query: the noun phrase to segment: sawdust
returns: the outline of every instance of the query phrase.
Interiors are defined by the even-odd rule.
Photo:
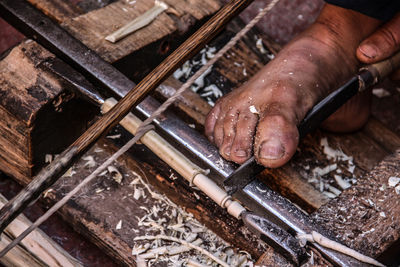
[[[144,199],[152,198],[156,203],[152,208],[139,207],[147,212],[143,217],[137,217],[138,227],[144,229],[136,229],[141,232],[145,230],[146,235],[136,240],[135,245],[132,249],[132,254],[139,256],[140,260],[144,257],[148,266],[153,266],[160,263],[164,263],[168,266],[189,266],[188,262],[195,262],[207,266],[219,266],[216,262],[199,250],[187,249],[187,242],[199,247],[225,262],[230,266],[254,266],[254,263],[248,253],[238,251],[216,235],[196,220],[193,215],[187,212],[175,204],[165,196],[153,191],[151,187],[147,184],[139,174],[132,172],[135,178],[129,185],[136,188],[136,190],[141,189],[145,194]],[[186,249],[178,242],[170,241],[175,238],[181,240],[185,245]],[[166,238],[153,238],[161,235]],[[167,237],[171,237],[169,241]]]
[[[301,165],[303,169],[299,173],[315,188],[328,198],[333,199],[340,195],[342,191],[357,183],[357,178],[355,172],[356,166],[353,161],[353,157],[346,155],[341,149],[337,149],[331,146],[330,145],[326,137],[321,137],[320,142],[320,150],[325,158],[315,157],[306,158]],[[306,164],[303,164],[305,160]]]

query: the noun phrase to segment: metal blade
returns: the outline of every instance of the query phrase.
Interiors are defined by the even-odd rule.
[[[291,235],[289,233],[267,219],[263,217],[257,215],[251,212],[243,212],[241,217],[246,226],[262,240],[274,248],[278,252],[286,258],[290,260],[298,266],[306,259],[305,249],[301,247],[299,241]]]
[[[355,76],[340,88],[330,94],[311,109],[298,127],[300,138],[303,138],[305,135],[314,130],[326,119],[350,99],[359,92],[360,85],[359,76]],[[230,195],[234,194],[235,192],[244,188],[248,184],[256,178],[254,177],[266,168],[257,164],[254,157],[252,157],[239,167],[235,172],[228,176],[224,183],[225,188]]]
[[[239,167],[230,175],[227,178],[223,183],[225,189],[229,195],[233,195],[238,189],[242,189],[243,188],[249,183],[253,180],[256,175],[265,169],[266,168],[261,165],[257,164],[255,160],[254,156],[253,156]]]

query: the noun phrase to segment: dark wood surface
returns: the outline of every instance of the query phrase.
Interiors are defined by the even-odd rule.
[[[85,129],[88,121],[92,119],[97,112],[96,108],[84,104],[85,102],[77,98],[65,87],[61,78],[55,76],[49,71],[39,66],[44,62],[55,57],[34,42],[22,42],[19,46],[14,48],[0,63],[1,72],[0,77],[1,86],[0,91],[0,131],[1,169],[8,174],[26,182],[44,166],[46,154],[59,154],[63,148],[72,143]],[[82,120],[75,120],[78,115]]]
[[[359,178],[358,184],[343,192],[338,198],[331,201],[313,214],[314,219],[319,223],[334,231],[338,239],[346,245],[375,258],[380,256],[383,260],[397,260],[398,265],[398,255],[385,255],[385,251],[394,246],[394,251],[398,250],[398,242],[400,235],[400,212],[399,208],[400,202],[400,194],[396,192],[395,188],[389,186],[388,181],[390,177],[400,177],[400,149],[386,157],[367,174]]]

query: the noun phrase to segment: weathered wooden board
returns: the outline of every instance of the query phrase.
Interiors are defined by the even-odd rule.
[[[400,237],[400,212],[399,208],[400,202],[400,192],[396,192],[395,187],[390,187],[388,181],[390,177],[400,177],[400,149],[395,152],[382,161],[366,175],[359,179],[358,184],[345,191],[336,199],[331,201],[312,215],[316,221],[335,233],[337,238],[345,244],[359,251],[375,258],[382,255],[384,252],[398,241]]]
[[[114,62],[148,45],[173,34],[184,34],[193,23],[211,15],[219,9],[220,5],[217,1],[213,0],[201,1],[191,1],[189,2],[181,0],[167,0],[164,2],[172,8],[161,14],[149,25],[128,36],[115,44],[108,42],[104,38],[117,29],[131,21],[142,14],[154,5],[152,1],[140,0],[132,1],[131,5],[129,1],[119,1],[110,4],[103,8],[92,11],[64,22],[62,25],[66,29],[90,48],[97,52],[106,60],[110,62]],[[169,51],[169,45],[164,44],[164,47],[160,46],[159,51],[154,51],[154,54],[158,53],[165,54]]]
[[[39,9],[45,14],[56,21],[60,23],[68,19],[79,15],[83,13],[73,2],[78,2],[73,0],[69,1],[51,0],[28,0],[32,5]]]
[[[53,59],[54,56],[35,43],[27,40],[13,49],[0,63],[1,72],[0,77],[0,146],[1,156],[0,167],[5,173],[27,182],[34,173],[43,166],[46,153],[59,153],[63,148],[74,140],[85,128],[88,120],[92,118],[95,113],[94,109],[75,97],[62,83],[61,79],[54,76],[48,71],[41,68],[40,64],[47,60]],[[77,116],[83,120],[75,120]]]

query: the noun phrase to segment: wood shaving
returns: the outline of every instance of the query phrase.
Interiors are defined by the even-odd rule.
[[[343,176],[338,175],[334,175],[334,178],[336,182],[339,186],[340,187],[344,190],[350,187],[351,187],[350,183],[346,181],[341,177]]]
[[[75,173],[76,175],[76,171],[73,170],[73,166],[67,170],[62,176],[63,177],[72,177]]]
[[[53,155],[51,154],[46,154],[45,157],[45,163],[51,163],[53,160]]]
[[[106,138],[111,139],[119,139],[121,136],[121,134],[116,134],[114,135],[110,135],[106,136]]]
[[[82,158],[82,159],[86,161],[86,162],[84,166],[87,167],[91,168],[96,166],[96,162],[93,157],[94,156],[86,156]]]
[[[180,243],[192,249],[194,249],[207,256],[219,264],[224,267],[229,267],[229,265],[225,262],[215,256],[208,251],[192,243],[176,238],[169,236],[162,235],[159,235],[155,236],[146,236],[136,237],[135,240],[147,240],[162,239],[175,242]]]
[[[267,51],[264,47],[262,39],[257,36],[256,39],[257,39],[256,43],[256,47],[260,52],[262,54],[266,54],[267,52]]]
[[[123,177],[121,173],[119,172],[117,168],[111,165],[107,167],[108,172],[112,175],[113,180],[119,184],[121,184]]]
[[[142,177],[135,172],[132,172],[133,176],[130,185],[132,184],[133,190],[132,195],[141,190],[147,194],[145,200],[153,198],[155,201],[152,207],[138,206],[146,213],[141,217],[136,217],[137,223],[136,232],[144,232],[149,236],[154,236],[163,235],[179,239],[189,243],[199,242],[198,246],[221,259],[222,259],[230,266],[239,266],[235,263],[243,262],[242,266],[254,266],[251,256],[244,252],[237,252],[228,253],[226,249],[231,246],[221,239],[203,225],[193,218],[192,214],[187,212],[172,202],[166,197],[152,190],[149,184],[144,181]],[[132,254],[146,258],[147,266],[153,266],[160,263],[170,266],[185,266],[188,258],[206,266],[220,266],[196,250],[186,251],[187,248],[181,251],[182,248],[178,248],[185,244],[159,239],[145,240],[136,240],[137,242],[132,249]],[[178,251],[176,255],[171,255],[171,251]]]
[[[122,220],[120,220],[117,224],[115,229],[118,230],[120,230],[122,227]]]
[[[159,15],[168,8],[168,5],[163,2],[156,0],[153,7],[148,10],[144,13],[122,27],[116,31],[104,38],[108,41],[114,43],[118,41],[140,29],[148,25],[154,20],[156,19],[158,15]]]
[[[400,181],[400,177],[395,177],[393,176],[388,179],[388,183],[389,187],[396,187],[397,183],[398,185]]]
[[[399,185],[395,187],[395,190],[396,194],[400,194],[400,185]]]
[[[379,98],[382,98],[390,96],[392,94],[389,91],[383,88],[374,88],[372,91],[373,95],[374,95]]]

